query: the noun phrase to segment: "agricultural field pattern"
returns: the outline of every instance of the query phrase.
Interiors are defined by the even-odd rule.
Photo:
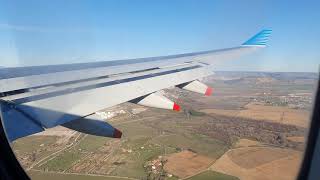
[[[123,132],[123,137],[119,139],[100,137],[84,134],[61,127],[57,127],[38,134],[23,138],[13,142],[12,146],[20,162],[32,179],[71,179],[90,179],[94,180],[107,179],[170,179],[204,180],[208,179],[236,180],[240,179],[251,180],[255,179],[266,180],[276,179],[289,180],[294,179],[297,173],[302,159],[313,101],[318,75],[314,73],[279,73],[257,72],[216,72],[216,74],[201,80],[215,89],[213,95],[208,97],[176,88],[172,88],[159,92],[175,101],[184,108],[179,112],[145,107],[129,103],[125,103],[117,106],[99,111],[95,114]]]

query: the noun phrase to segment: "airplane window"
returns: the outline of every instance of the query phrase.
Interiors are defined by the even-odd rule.
[[[6,136],[18,161],[31,179],[39,180],[46,179],[140,179],[197,180],[216,179],[235,180],[276,179],[291,180],[297,177],[304,154],[319,76],[319,47],[316,38],[320,31],[320,27],[314,21],[320,18],[319,2],[233,1],[192,1],[161,1],[157,2],[141,1],[63,1],[45,2],[39,1],[3,2],[0,10],[0,113]]]

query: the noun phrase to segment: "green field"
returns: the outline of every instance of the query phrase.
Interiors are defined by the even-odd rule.
[[[73,180],[104,180],[121,180],[125,179],[129,180],[126,178],[113,177],[103,176],[99,176],[83,175],[65,174],[51,173],[47,173],[32,171],[28,172],[28,173],[32,179],[33,180],[55,180],[59,179],[64,180],[64,179]]]
[[[111,175],[118,175],[132,177],[140,179],[146,177],[146,172],[144,166],[147,161],[156,158],[163,153],[162,149],[160,147],[150,144],[145,144],[143,149],[141,149],[141,147],[133,149],[132,153],[127,153],[125,159],[124,158],[125,163],[116,167],[114,171],[112,171]],[[118,151],[116,151],[114,156],[120,156],[122,153]]]
[[[81,157],[83,156],[79,150],[71,149],[72,150],[67,150],[67,151],[59,155],[53,159],[48,161],[47,163],[37,168],[38,169],[45,170],[47,169],[51,171],[62,171],[68,169],[75,161],[80,160]]]
[[[206,171],[202,173],[197,175],[190,178],[187,179],[189,180],[239,180],[239,178],[232,176],[228,175],[213,171]]]
[[[38,149],[42,147],[40,146],[41,144],[44,148],[45,147],[56,142],[58,138],[55,136],[28,136],[30,137],[25,137],[17,140],[13,142],[12,146],[15,151],[20,151],[24,153],[31,153],[34,151],[40,150]]]
[[[147,177],[147,172],[145,166],[147,162],[164,155],[178,152],[184,149],[189,149],[198,153],[215,159],[222,155],[228,148],[224,143],[216,139],[210,138],[206,136],[198,134],[188,127],[204,122],[207,115],[195,113],[190,121],[184,121],[185,117],[184,113],[178,113],[163,110],[160,116],[154,116],[153,112],[146,112],[145,117],[131,119],[125,123],[114,126],[120,129],[124,134],[120,141],[114,139],[89,135],[82,135],[79,142],[74,146],[63,151],[53,158],[43,164],[34,168],[38,170],[53,172],[64,172],[81,173],[86,172],[86,164],[90,164],[95,168],[91,172],[99,174],[107,174],[111,176],[118,176],[142,179]],[[41,143],[45,143],[44,147],[54,144],[57,139],[56,137],[43,137],[35,137],[23,139],[14,144],[16,150],[31,153],[37,151]],[[60,178],[61,179],[87,179],[88,176],[52,173],[41,173],[33,171],[31,174],[34,179],[41,179],[45,176],[47,180]],[[71,168],[76,164],[83,165],[83,169],[75,170]],[[106,177],[96,176],[90,176],[91,179],[106,179]],[[109,154],[110,152],[110,158],[104,161],[99,160]],[[91,156],[92,153],[97,156]]]
[[[102,137],[91,135],[87,135],[77,146],[77,148],[81,149],[83,151],[94,152],[98,151],[99,148],[105,144],[111,141],[112,139],[104,137]]]
[[[56,157],[50,160],[36,169],[60,172],[64,171],[71,172],[75,172],[70,168],[75,164],[79,163],[85,164],[86,162],[93,163],[97,171],[115,176],[122,176],[135,178],[139,179],[146,178],[147,174],[145,166],[147,162],[164,155],[178,152],[183,149],[189,149],[206,156],[215,159],[221,156],[228,148],[224,142],[195,133],[189,127],[195,124],[199,124],[206,115],[196,117],[189,121],[180,121],[185,117],[183,113],[177,113],[164,110],[161,116],[153,117],[147,113],[142,119],[136,118],[135,121],[116,125],[124,134],[123,138],[119,141],[114,139],[89,135],[85,136],[77,145],[61,153]],[[108,160],[103,162],[99,162],[99,157],[94,157],[97,159],[87,159],[86,157],[89,153],[100,154],[101,157],[111,152],[110,149],[111,145],[113,151]],[[116,147],[114,141],[118,141],[119,143]],[[105,169],[103,172],[99,171],[100,168]]]
[[[182,149],[190,149],[202,155],[204,155],[208,156],[212,158],[217,158],[221,156],[228,148],[224,143],[218,140],[214,139],[209,139],[205,137],[203,137],[197,134],[188,134],[182,135],[178,134],[178,135],[163,136],[158,138],[155,138],[153,142],[166,146],[173,148]]]
[[[28,163],[24,162],[21,162],[22,166],[26,168],[32,164],[33,163],[38,161],[44,157],[47,156],[60,149],[64,147],[61,147],[55,145],[55,144],[58,139],[58,137],[54,136],[28,136],[30,137],[25,137],[17,140],[12,143],[12,147],[17,156],[20,157],[28,158],[29,156],[29,161]]]

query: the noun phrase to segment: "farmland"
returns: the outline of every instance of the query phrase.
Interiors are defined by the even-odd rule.
[[[214,88],[214,96],[207,97],[175,88],[162,91],[165,95],[179,103],[184,109],[180,112],[143,107],[129,103],[125,103],[115,107],[102,110],[101,117],[117,110],[122,112],[107,119],[108,122],[122,131],[124,136],[120,139],[114,139],[83,134],[61,127],[50,129],[42,133],[17,140],[13,144],[13,148],[18,158],[29,174],[36,179],[55,179],[59,178],[78,179],[84,178],[101,179],[209,179],[217,178],[229,180],[242,179],[290,179],[294,178],[298,170],[304,148],[305,137],[308,127],[312,101],[312,94],[315,88],[316,80],[313,75],[288,74],[258,73],[222,72],[203,80]]]

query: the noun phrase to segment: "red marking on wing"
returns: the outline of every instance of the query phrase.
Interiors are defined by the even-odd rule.
[[[209,87],[208,87],[205,93],[206,96],[211,96],[213,91],[213,88]]]
[[[178,104],[174,103],[173,108],[173,110],[178,111],[180,111],[180,106]]]
[[[115,128],[114,130],[113,137],[114,138],[121,138],[122,134],[122,132]]]

